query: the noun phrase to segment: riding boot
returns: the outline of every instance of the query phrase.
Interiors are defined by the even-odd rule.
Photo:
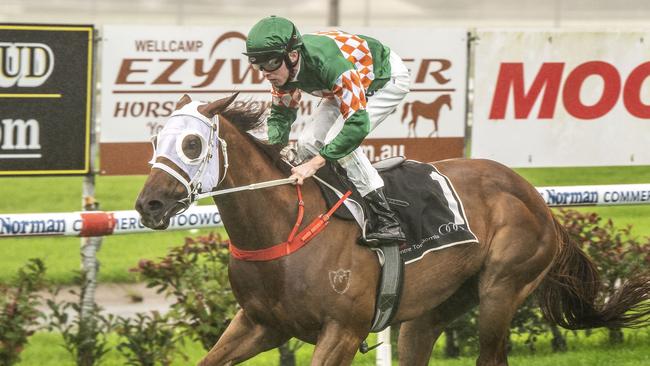
[[[387,201],[382,188],[378,188],[365,196],[364,198],[375,215],[375,222],[371,225],[371,229],[370,233],[366,233],[366,241],[368,244],[375,243],[389,243],[402,242],[406,240],[405,236],[395,215],[392,211]]]

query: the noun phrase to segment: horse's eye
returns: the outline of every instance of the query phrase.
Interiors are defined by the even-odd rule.
[[[200,157],[202,150],[202,142],[199,136],[191,134],[184,137],[182,143],[182,150],[186,157],[190,159],[196,159]]]

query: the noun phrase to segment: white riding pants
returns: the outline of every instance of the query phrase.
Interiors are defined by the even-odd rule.
[[[323,98],[316,108],[311,120],[307,122],[297,142],[297,148],[298,158],[303,161],[317,155],[324,145],[334,139],[343,126],[343,119],[340,113],[337,101],[332,98]],[[409,72],[400,57],[391,51],[390,56],[391,78],[384,86],[369,97],[366,106],[366,110],[369,116],[371,132],[397,108],[409,91],[410,79]],[[350,154],[338,160],[339,164],[346,170],[348,178],[351,180],[362,196],[384,186],[384,182],[376,170],[371,164],[360,146]]]

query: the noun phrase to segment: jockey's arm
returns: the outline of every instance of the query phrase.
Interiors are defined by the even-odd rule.
[[[307,162],[293,168],[291,177],[296,179],[298,184],[302,184],[305,179],[313,175],[318,169],[324,165],[326,160],[335,161],[348,155],[358,147],[370,131],[370,122],[368,113],[365,109],[366,105],[365,88],[362,86],[360,76],[356,69],[350,68],[340,74],[333,84],[332,91],[344,120],[343,127],[334,139],[320,150],[318,155]]]
[[[271,144],[278,144],[285,146],[288,144],[291,127],[297,116],[297,109],[293,109],[279,106],[272,106],[270,114],[267,120],[268,132],[268,142]]]
[[[320,155],[330,161],[335,161],[346,156],[359,147],[370,131],[370,126],[369,115],[365,109],[361,109],[356,111],[345,120],[341,130],[332,141],[321,148]]]
[[[274,88],[272,91],[273,100],[269,117],[267,118],[268,136],[268,142],[271,144],[278,144],[285,146],[288,144],[291,126],[297,117],[298,104],[301,96],[300,91],[296,89],[289,91],[281,91]]]
[[[355,68],[352,67],[339,74],[332,86],[332,92],[339,106],[339,110],[344,120],[343,128],[332,141],[321,148],[320,153],[324,158],[331,161],[335,161],[346,156],[359,147],[364,138],[370,133],[370,122],[366,107],[367,102],[365,94],[365,89],[361,82],[361,76]]]
[[[316,173],[319,168],[325,165],[326,160],[335,161],[346,156],[356,149],[367,135],[369,131],[369,119],[366,110],[358,110],[345,121],[342,129],[332,142],[324,146],[317,155],[305,163],[293,168],[291,178],[295,178],[298,184],[303,184],[304,180]]]

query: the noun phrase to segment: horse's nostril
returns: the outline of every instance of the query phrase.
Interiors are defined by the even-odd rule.
[[[147,202],[147,209],[150,211],[158,211],[163,208],[163,204],[161,201],[157,200],[152,200]]]

